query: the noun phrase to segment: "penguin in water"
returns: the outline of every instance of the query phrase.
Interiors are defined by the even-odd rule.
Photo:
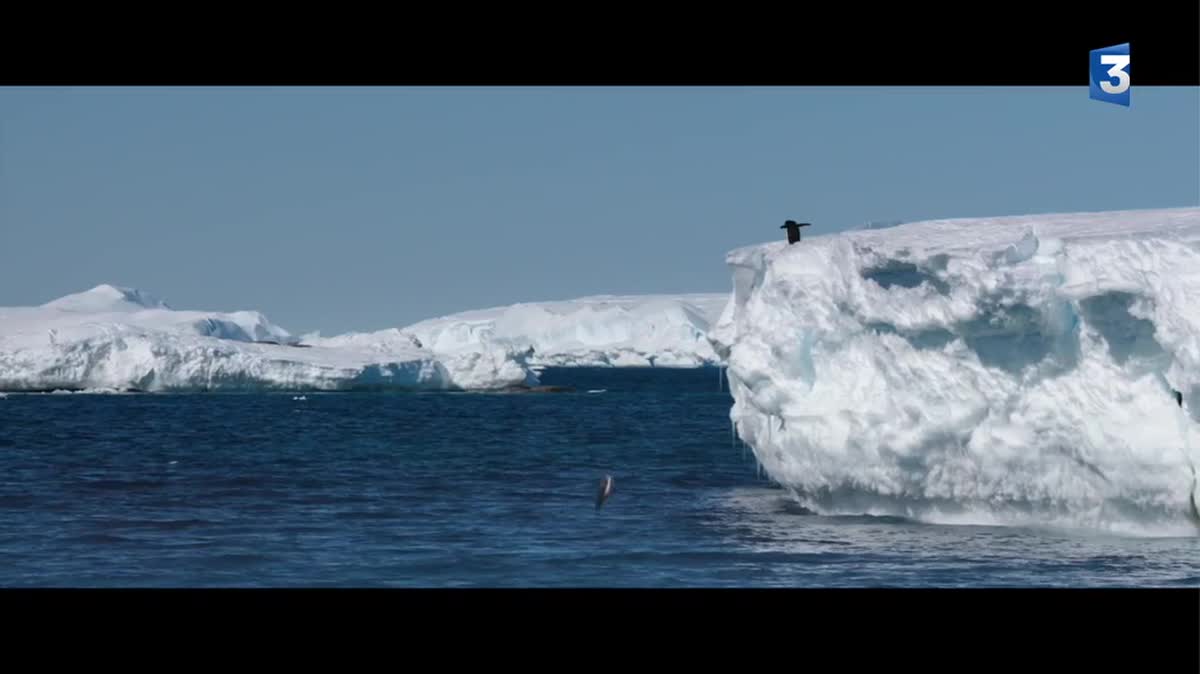
[[[614,481],[612,475],[606,475],[601,479],[596,498],[595,505],[596,510],[600,509],[612,494],[614,490]]]
[[[1200,528],[1200,506],[1198,506],[1196,499],[1196,494],[1198,481],[1198,477],[1194,466],[1191,466],[1192,474],[1192,488],[1189,497],[1189,501],[1191,512],[1191,518],[1196,525]],[[1183,396],[1181,391],[1176,390],[1172,390],[1175,399],[1179,407],[1183,409]]]

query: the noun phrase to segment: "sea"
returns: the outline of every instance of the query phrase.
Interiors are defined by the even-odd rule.
[[[573,390],[549,393],[32,394],[0,398],[0,588],[297,587],[531,588],[554,587],[1195,587],[1200,585],[1200,537],[1152,538],[1015,527],[940,525],[883,517],[824,517],[800,508],[761,472],[750,451],[731,435],[731,398],[715,368],[551,368],[542,372],[543,383]],[[611,474],[615,490],[601,508],[595,502],[600,479]]]

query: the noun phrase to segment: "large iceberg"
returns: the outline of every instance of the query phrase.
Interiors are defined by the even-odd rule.
[[[532,302],[465,312],[423,321],[404,328],[404,332],[415,335],[425,347],[439,353],[467,353],[501,344],[505,349],[528,353],[528,364],[539,366],[644,366],[697,367],[720,362],[707,337],[707,332],[729,300],[729,294],[699,294],[676,295],[593,296],[561,301]]]
[[[733,250],[728,256],[735,292],[708,336],[727,363],[735,431],[751,447],[764,470],[811,511],[828,514],[877,514],[940,522],[1081,526],[1125,533],[1195,533],[1200,409],[1200,208],[1185,208],[930,221],[805,238],[795,246],[780,242]]]
[[[0,391],[91,390],[190,391],[417,389],[494,389],[537,382],[518,355],[490,348],[465,356],[439,357],[410,338],[384,331],[363,337],[351,335],[304,343],[257,312],[245,311],[232,313],[177,311],[146,292],[106,284],[35,307],[0,308]]]

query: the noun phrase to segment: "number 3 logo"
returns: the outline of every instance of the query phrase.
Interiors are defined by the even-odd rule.
[[[1107,70],[1107,75],[1111,78],[1116,78],[1117,84],[1113,84],[1109,81],[1103,81],[1098,84],[1103,91],[1109,94],[1117,95],[1125,93],[1130,88],[1130,75],[1123,69],[1130,64],[1130,56],[1126,54],[1105,54],[1100,57],[1101,64],[1113,66]]]
[[[1128,107],[1130,103],[1131,82],[1130,67],[1130,44],[1124,43],[1090,51],[1089,68],[1090,72],[1089,95],[1092,99]]]

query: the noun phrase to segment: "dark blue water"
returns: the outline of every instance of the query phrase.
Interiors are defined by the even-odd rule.
[[[422,586],[835,586],[1200,585],[1197,539],[1128,539],[1004,528],[936,526],[891,519],[816,517],[799,510],[759,475],[748,451],[730,442],[729,394],[719,391],[716,370],[563,370],[544,372],[544,383],[578,386],[574,394],[321,394],[207,395],[12,395],[0,400],[0,586]],[[597,481],[606,472],[615,476],[616,493],[602,510],[593,507]]]

